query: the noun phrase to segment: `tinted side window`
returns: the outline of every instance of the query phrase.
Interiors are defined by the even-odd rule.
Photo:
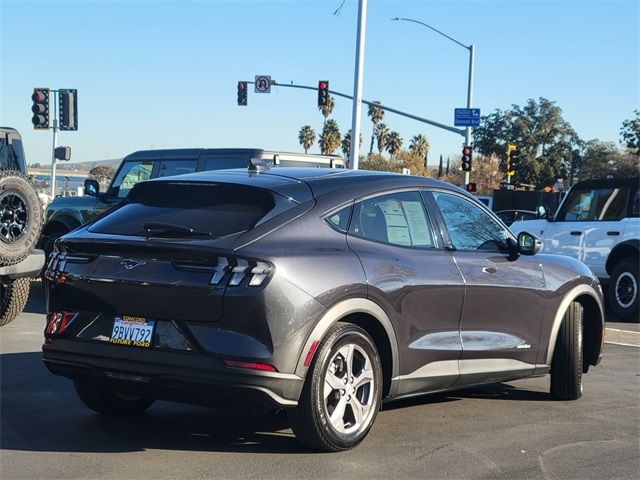
[[[473,203],[457,195],[435,192],[433,194],[442,215],[454,247],[461,250],[474,250],[505,251],[507,247],[506,241],[508,237],[507,233],[489,214]]]
[[[349,225],[349,220],[351,215],[351,211],[352,207],[350,205],[328,215],[325,219],[327,223],[338,231],[346,233]]]
[[[247,168],[248,164],[248,159],[241,157],[227,157],[216,156],[212,157],[208,157],[204,159],[204,165],[203,169],[206,171],[211,170],[230,169],[239,168]]]
[[[150,160],[144,160],[142,161],[129,161],[124,163],[121,169],[116,177],[113,181],[111,189],[116,191],[118,197],[124,198],[136,183],[150,179],[152,172],[154,163]]]
[[[595,212],[595,220],[607,220],[612,221],[623,219],[627,210],[630,188],[626,187],[619,188],[603,189],[598,190],[598,199]]]
[[[349,230],[351,235],[378,242],[402,246],[424,248],[435,247],[430,224],[419,192],[397,192],[360,201],[355,206]]]
[[[158,177],[164,177],[184,174],[191,173],[195,172],[197,163],[197,159],[182,159],[180,160],[162,160],[160,164],[159,170]]]
[[[581,190],[572,190],[558,215],[557,220],[572,221],[618,220],[625,217],[630,191],[628,187],[620,188],[608,188]]]

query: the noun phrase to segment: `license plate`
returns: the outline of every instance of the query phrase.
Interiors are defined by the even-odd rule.
[[[150,347],[152,341],[153,331],[156,322],[142,317],[126,316],[115,316],[113,327],[109,342],[115,344],[140,347]]]

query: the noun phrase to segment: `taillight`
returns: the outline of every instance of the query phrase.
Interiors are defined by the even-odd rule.
[[[65,270],[66,270],[67,263],[88,263],[96,257],[93,255],[72,255],[65,252],[63,248],[54,247],[53,251],[51,254],[47,268],[45,272],[45,278],[57,285],[67,282],[69,275]]]
[[[45,329],[45,336],[49,341],[52,336],[62,334],[73,321],[77,315],[77,312],[61,311],[63,312],[51,312],[47,314],[47,325]]]
[[[258,261],[242,258],[236,258],[218,257],[217,263],[213,268],[213,274],[210,281],[210,285],[220,285],[227,281],[229,286],[240,286],[257,287],[262,286],[273,271],[273,267],[269,264],[262,261]]]
[[[256,370],[277,372],[277,370],[274,366],[267,364],[251,362],[247,362],[239,361],[224,359],[223,362],[227,367],[242,368]]]

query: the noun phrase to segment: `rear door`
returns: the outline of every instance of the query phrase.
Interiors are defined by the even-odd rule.
[[[475,202],[453,192],[433,191],[430,195],[451,246],[454,250],[453,255],[464,281],[465,291],[460,327],[463,351],[460,364],[461,376],[460,385],[502,379],[503,372],[518,372],[515,376],[532,372],[536,361],[544,312],[544,300],[545,285],[542,268],[533,256],[511,256],[506,242],[513,237],[490,213]]]
[[[445,250],[424,207],[420,193],[416,191],[400,191],[380,194],[356,201],[349,230],[348,245],[359,257],[365,272],[368,285],[368,297],[381,306],[392,320],[398,341],[400,362],[399,368],[400,378],[398,394],[408,394],[451,386],[458,378],[458,361],[461,351],[459,323],[463,293],[462,279],[450,253]]]

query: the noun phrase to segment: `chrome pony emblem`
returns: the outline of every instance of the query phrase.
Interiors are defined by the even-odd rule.
[[[128,259],[124,259],[119,263],[127,270],[131,270],[139,266],[144,265],[147,263],[144,261]]]

